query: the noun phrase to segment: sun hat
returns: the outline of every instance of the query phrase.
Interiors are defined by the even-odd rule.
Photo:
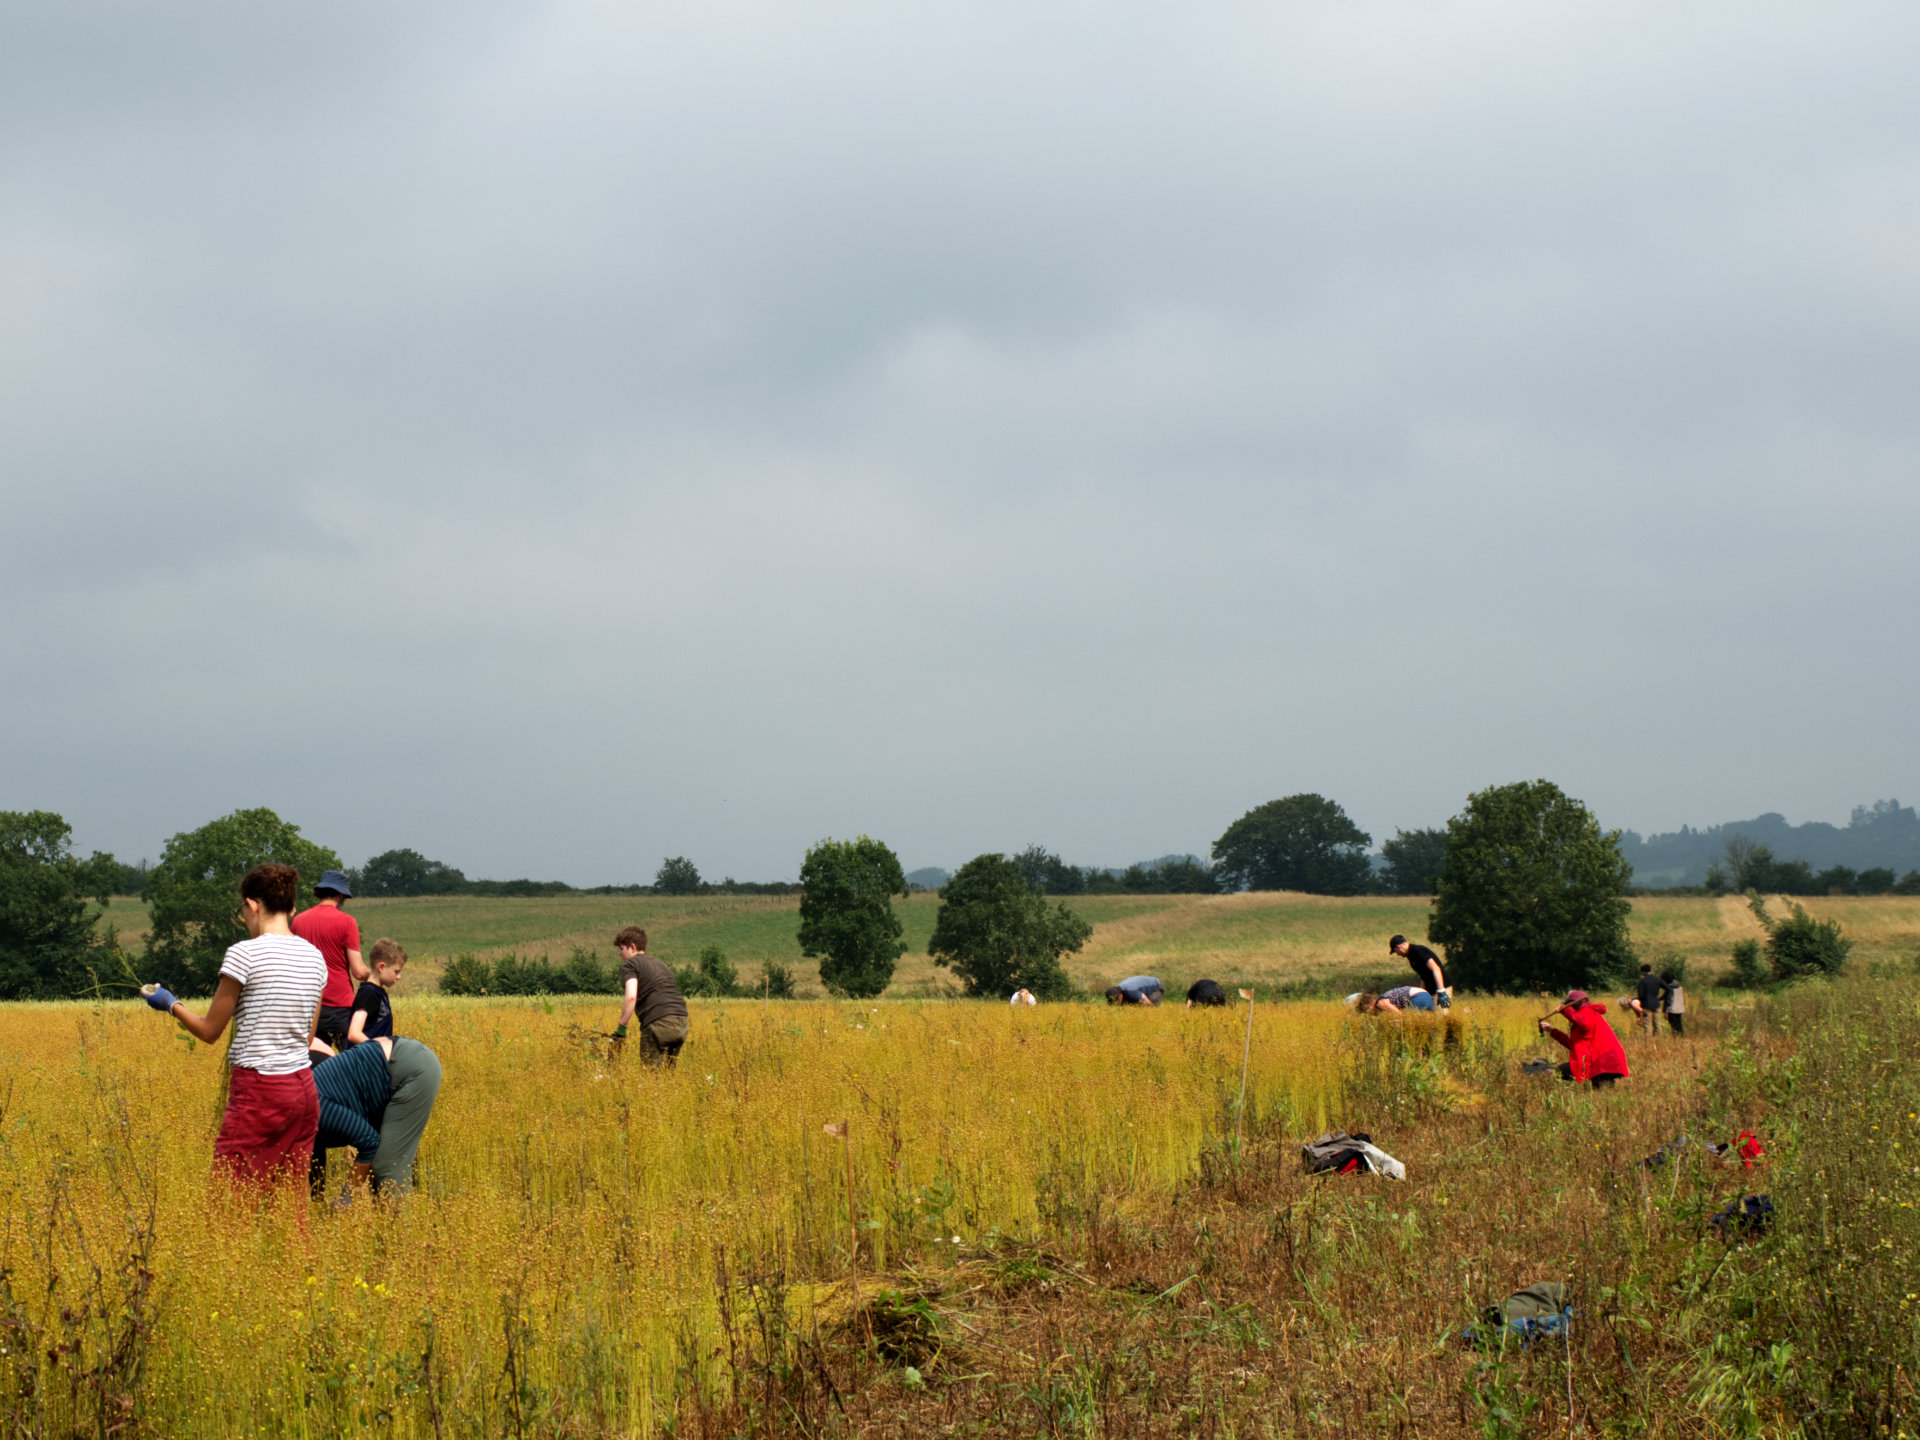
[[[315,884],[316,893],[330,891],[337,893],[341,898],[351,898],[350,884],[343,872],[336,870],[325,870]]]

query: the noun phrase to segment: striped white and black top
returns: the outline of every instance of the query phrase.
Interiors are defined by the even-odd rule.
[[[233,1036],[228,1055],[229,1065],[272,1075],[292,1073],[308,1067],[308,1039],[328,970],[321,952],[309,942],[289,935],[268,934],[236,943],[228,949],[219,974],[236,979],[242,987],[233,1018]]]

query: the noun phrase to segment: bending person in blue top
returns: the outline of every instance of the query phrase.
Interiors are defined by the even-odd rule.
[[[370,1179],[377,1194],[390,1184],[404,1190],[410,1188],[415,1159],[443,1077],[438,1057],[423,1043],[403,1037],[377,1037],[346,1052],[317,1062],[312,1073],[320,1101],[320,1122],[314,1150],[351,1145],[358,1153],[353,1175],[356,1183]]]
[[[1158,1005],[1164,999],[1165,989],[1161,981],[1155,977],[1142,975],[1130,977],[1107,989],[1104,996],[1110,1005],[1131,1004],[1151,1006]]]

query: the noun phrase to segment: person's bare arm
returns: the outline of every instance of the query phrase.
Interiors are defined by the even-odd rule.
[[[1444,974],[1440,965],[1436,959],[1428,958],[1425,963],[1428,970],[1433,980],[1437,990],[1443,990],[1447,987]]]
[[[1383,997],[1375,1002],[1375,1012],[1382,1013],[1395,1014],[1399,1013],[1399,1007]]]
[[[351,949],[346,952],[346,957],[349,974],[356,984],[367,982],[372,979],[372,972],[364,962],[361,952],[357,949]]]
[[[636,1011],[638,996],[638,977],[630,977],[625,981],[624,994],[624,1002],[619,1022],[618,1028],[624,1029]]]
[[[365,1042],[368,1038],[364,1030],[369,1018],[369,1011],[365,1009],[354,1009],[347,1037],[348,1045],[357,1045]]]
[[[322,1007],[322,1002],[317,1002],[310,1020],[308,1041],[310,1046],[317,1035],[318,1023]]]
[[[216,991],[204,1017],[194,1013],[181,1002],[177,1002],[167,1011],[188,1033],[205,1043],[215,1043],[224,1032],[234,1012],[242,988],[240,982],[229,976],[221,976]]]

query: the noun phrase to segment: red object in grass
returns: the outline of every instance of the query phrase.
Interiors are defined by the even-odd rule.
[[[1756,1160],[1764,1157],[1766,1152],[1759,1138],[1749,1130],[1742,1130],[1739,1134],[1737,1144],[1737,1152],[1741,1158],[1745,1169],[1753,1169]]]

